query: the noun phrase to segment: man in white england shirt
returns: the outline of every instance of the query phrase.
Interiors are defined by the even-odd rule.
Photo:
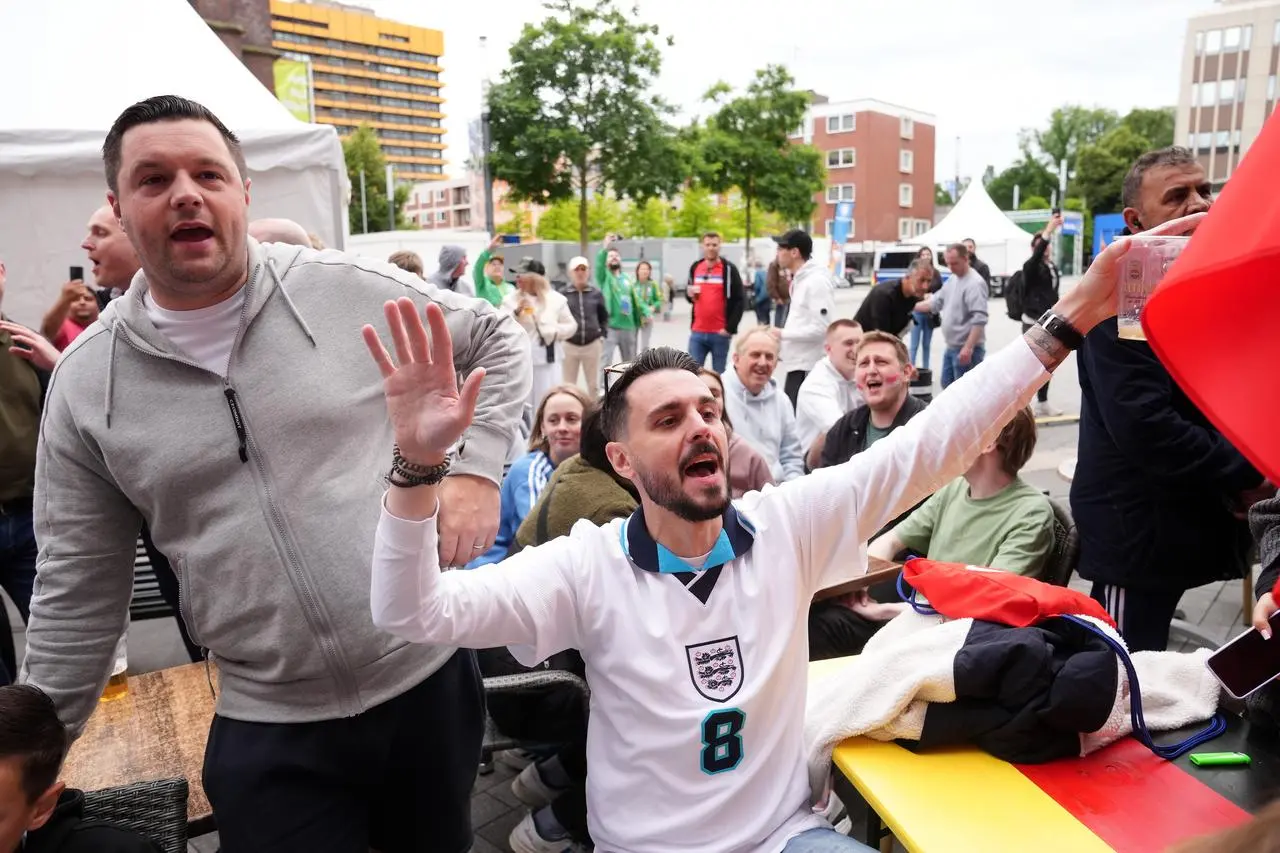
[[[834,832],[813,810],[802,739],[807,657],[806,617],[813,594],[860,572],[863,544],[883,523],[965,470],[1089,330],[1114,312],[1116,276],[1125,241],[1114,242],[1051,314],[902,428],[846,463],[730,503],[724,467],[728,444],[718,402],[700,381],[691,358],[665,347],[646,352],[607,390],[601,417],[613,468],[636,485],[642,504],[633,516],[599,527],[580,521],[569,536],[523,551],[496,567],[441,573],[436,548],[437,483],[448,469],[448,449],[467,424],[483,378],[474,372],[458,390],[445,322],[433,305],[426,309],[429,337],[412,302],[388,303],[386,313],[397,355],[394,361],[369,325],[364,339],[378,365],[403,464],[389,482],[375,544],[371,599],[375,624],[409,641],[479,646],[509,645],[516,658],[531,665],[566,647],[580,649],[593,693],[588,738],[590,831],[598,850],[660,853],[790,853],[868,849]],[[1181,219],[1170,231],[1194,224]]]

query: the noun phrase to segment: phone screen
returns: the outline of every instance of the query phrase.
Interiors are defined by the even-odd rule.
[[[1280,674],[1280,610],[1269,619],[1272,629],[1272,640],[1264,639],[1256,629],[1252,628],[1231,641],[1212,654],[1208,659],[1207,664],[1210,670],[1231,695],[1239,699],[1245,698]]]

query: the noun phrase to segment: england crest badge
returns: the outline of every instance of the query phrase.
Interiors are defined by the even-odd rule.
[[[696,690],[704,697],[715,702],[723,703],[734,697],[740,689],[743,679],[743,667],[737,635],[722,639],[686,647],[690,675]]]

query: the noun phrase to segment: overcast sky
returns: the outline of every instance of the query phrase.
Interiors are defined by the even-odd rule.
[[[1031,4],[1020,0],[791,0],[780,3],[749,3],[727,0],[638,0],[641,15],[675,38],[675,45],[666,49],[658,90],[688,117],[706,111],[700,96],[719,79],[739,87],[766,63],[785,63],[801,88],[813,89],[835,100],[875,98],[934,114],[937,122],[936,180],[955,174],[958,136],[961,175],[979,175],[989,163],[1000,170],[1016,159],[1018,130],[1042,125],[1053,107],[1065,103],[1100,105],[1123,112],[1133,107],[1174,106],[1187,17],[1213,7],[1213,0],[1061,0]],[[458,173],[467,155],[467,121],[479,113],[481,79],[487,70],[495,78],[507,64],[507,50],[525,24],[546,16],[538,0],[471,0],[440,4],[411,0],[353,0],[385,17],[443,30],[449,170]],[[479,36],[488,36],[487,59],[479,47]]]

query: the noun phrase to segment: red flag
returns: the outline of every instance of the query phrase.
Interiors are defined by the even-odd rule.
[[[1206,417],[1272,482],[1280,482],[1280,285],[1280,195],[1274,182],[1280,171],[1280,125],[1273,114],[1191,240],[1147,304],[1141,320],[1149,342],[1165,367]]]

